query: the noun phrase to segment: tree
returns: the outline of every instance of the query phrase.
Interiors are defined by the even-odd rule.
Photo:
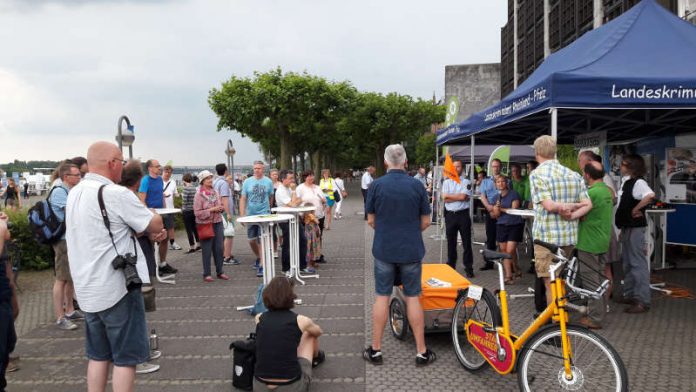
[[[416,149],[416,156],[415,162],[419,165],[424,166],[428,166],[431,162],[435,162],[436,156],[435,152],[436,146],[436,136],[433,132],[429,132],[420,136],[417,142]]]

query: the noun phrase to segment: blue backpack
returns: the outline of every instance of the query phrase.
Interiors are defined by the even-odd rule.
[[[36,241],[42,244],[52,244],[60,240],[65,232],[65,222],[61,222],[55,214],[50,203],[50,196],[56,188],[66,189],[61,187],[53,187],[45,200],[41,200],[28,210],[28,219],[29,227]]]

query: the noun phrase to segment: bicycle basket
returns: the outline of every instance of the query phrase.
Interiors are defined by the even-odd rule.
[[[577,294],[582,298],[600,299],[609,287],[610,282],[607,278],[602,279],[600,276],[604,277],[604,272],[597,270],[591,266],[574,257],[568,261],[568,263],[564,272],[566,286],[573,292]]]

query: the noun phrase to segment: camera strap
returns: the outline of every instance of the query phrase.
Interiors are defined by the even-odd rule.
[[[103,190],[106,184],[100,186],[98,193],[98,201],[102,218],[105,226],[107,230],[112,243],[113,248],[118,256],[121,256],[115,244],[114,238],[112,233],[110,229],[110,222],[103,198]],[[137,258],[138,253],[137,252],[137,247],[135,238],[131,233],[131,238],[133,242],[135,257]]]

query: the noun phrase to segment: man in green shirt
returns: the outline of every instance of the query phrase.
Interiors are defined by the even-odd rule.
[[[521,171],[521,166],[514,162],[511,166],[511,177],[512,187],[522,200],[521,207],[519,208],[526,208],[531,198],[529,188],[529,178],[526,176],[522,176]]]
[[[593,206],[591,210],[579,224],[578,241],[576,246],[579,260],[586,266],[591,267],[582,272],[589,280],[601,283],[606,279],[604,272],[608,254],[612,227],[612,193],[603,181],[604,173],[602,166],[599,162],[594,161],[584,165],[584,177],[589,186],[588,193]],[[590,300],[588,304],[588,316],[583,317],[578,321],[583,325],[592,329],[600,329],[605,309],[605,297],[597,300]]]

